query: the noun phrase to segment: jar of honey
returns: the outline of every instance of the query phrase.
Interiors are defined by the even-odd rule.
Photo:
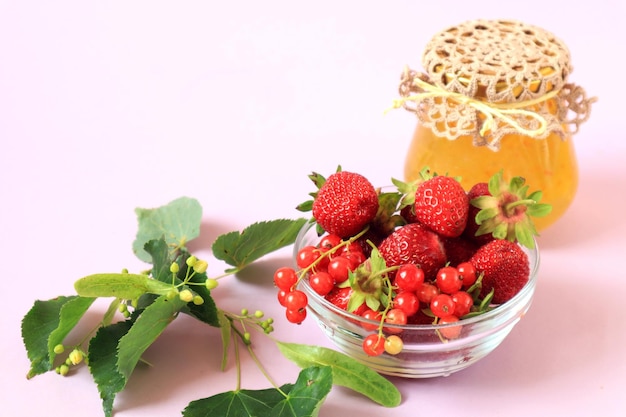
[[[588,99],[582,88],[567,81],[572,69],[569,52],[565,44],[549,32],[537,27],[515,21],[474,20],[447,29],[435,35],[425,48],[422,62],[425,74],[408,69],[403,72],[399,89],[400,95],[394,107],[402,107],[417,115],[417,124],[405,161],[405,181],[417,180],[422,169],[427,167],[434,172],[460,177],[465,189],[478,182],[485,182],[498,171],[503,171],[505,177],[522,176],[532,191],[540,190],[544,193],[541,202],[552,204],[552,212],[546,217],[534,219],[537,230],[543,230],[562,216],[575,197],[578,181],[578,169],[572,136],[589,116],[591,104],[595,99]]]

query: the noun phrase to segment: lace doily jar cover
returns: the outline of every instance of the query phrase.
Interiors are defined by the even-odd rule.
[[[588,118],[593,98],[589,99],[582,88],[567,81],[572,70],[569,51],[563,42],[547,31],[521,22],[505,20],[473,20],[447,29],[435,35],[426,46],[422,61],[425,74],[406,68],[402,75],[399,89],[400,97],[394,104],[416,114],[418,120],[405,162],[405,181],[416,180],[424,166],[440,174],[459,176],[466,190],[476,182],[486,182],[497,171],[503,170],[505,178],[523,176],[531,191],[540,190],[544,193],[541,202],[552,204],[553,208],[549,216],[535,220],[537,229],[542,230],[557,220],[571,204],[575,196],[578,183],[578,169],[572,136]]]

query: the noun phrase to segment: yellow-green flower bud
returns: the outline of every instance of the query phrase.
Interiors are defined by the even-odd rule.
[[[261,310],[257,310],[256,312],[255,310],[254,316],[259,319],[263,317],[264,315],[264,314]]]
[[[194,266],[197,261],[197,258],[193,255],[186,259],[186,262],[187,266],[192,267]]]
[[[78,349],[75,349],[69,354],[69,358],[72,364],[75,365],[81,363],[84,357],[82,352]]]
[[[202,305],[204,303],[204,299],[199,295],[195,295],[193,298],[193,303],[196,305]]]
[[[210,278],[205,281],[206,288],[209,290],[212,290],[218,287],[219,284],[217,280],[212,278]]]
[[[208,268],[208,264],[206,261],[202,260],[198,260],[194,263],[193,268],[196,273],[201,273],[199,274],[206,272],[207,268]]]
[[[53,350],[55,354],[60,354],[64,352],[65,348],[62,344],[57,344],[54,348]]]
[[[170,272],[175,274],[179,272],[179,268],[180,270],[178,263],[174,262],[170,265],[169,271],[170,269]]]
[[[65,376],[69,373],[69,369],[70,369],[68,365],[64,364],[61,364],[58,369],[58,373],[63,376]]]
[[[171,300],[178,296],[179,293],[177,289],[171,288],[173,289],[169,290],[166,296],[167,299],[170,300]]]
[[[179,296],[181,300],[185,302],[189,302],[193,301],[194,295],[189,289],[185,289],[181,291],[180,290]]]

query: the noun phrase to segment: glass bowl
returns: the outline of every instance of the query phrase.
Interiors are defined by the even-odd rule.
[[[534,294],[539,263],[539,253],[536,245],[534,250],[523,248],[529,258],[530,274],[528,282],[512,299],[488,312],[450,324],[438,325],[425,324],[413,325],[385,325],[384,327],[402,338],[404,344],[401,353],[394,355],[384,353],[379,356],[368,356],[363,350],[362,343],[366,336],[377,331],[367,331],[364,326],[371,328],[379,323],[348,312],[332,304],[313,290],[306,279],[301,280],[298,287],[307,294],[309,315],[313,317],[326,335],[340,350],[362,363],[382,374],[410,378],[425,378],[446,376],[466,368],[483,358],[495,349],[504,339],[529,309]],[[307,222],[299,232],[294,247],[294,256],[304,246],[317,244],[320,238],[316,232],[315,223]],[[440,337],[443,327],[461,327],[459,338],[447,340]]]

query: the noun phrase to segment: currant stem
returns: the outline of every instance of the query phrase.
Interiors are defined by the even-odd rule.
[[[296,283],[296,285],[305,277],[307,273],[314,269],[324,258],[329,257],[333,253],[342,247],[347,246],[351,244],[366,233],[369,229],[369,224],[360,232],[347,240],[343,241],[334,247],[325,252],[317,259],[308,266],[300,270],[298,274],[298,280]]]

